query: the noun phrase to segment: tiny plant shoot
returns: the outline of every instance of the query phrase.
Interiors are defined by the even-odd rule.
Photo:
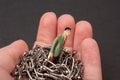
[[[64,29],[64,32],[56,37],[52,44],[50,52],[48,56],[48,59],[51,61],[55,60],[53,59],[59,56],[64,46],[65,41],[68,36],[69,36],[71,32],[71,28],[67,27]]]

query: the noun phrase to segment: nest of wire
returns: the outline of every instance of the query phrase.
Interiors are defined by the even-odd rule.
[[[54,62],[53,62],[49,60],[48,59],[48,55],[50,51],[50,48],[52,47],[42,47],[37,45],[35,48],[29,51],[25,52],[24,53],[20,58],[20,61],[16,66],[12,74],[14,78],[14,80],[23,80],[27,78],[29,80],[84,80],[82,79],[83,73],[83,66],[81,61],[74,58],[74,55],[78,52],[74,50],[72,51],[68,51],[67,49],[63,49],[61,52],[60,56],[56,58],[55,58]]]

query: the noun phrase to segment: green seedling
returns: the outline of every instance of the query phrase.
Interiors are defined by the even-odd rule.
[[[51,49],[49,54],[48,57],[49,60],[53,61],[54,59],[55,58],[59,56],[64,46],[65,41],[68,36],[70,35],[71,29],[72,28],[66,27],[63,33],[57,36],[54,40],[51,46]]]

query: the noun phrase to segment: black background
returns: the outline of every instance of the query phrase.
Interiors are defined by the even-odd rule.
[[[119,1],[113,0],[0,0],[0,47],[2,47],[9,44],[14,41],[18,39],[22,39],[26,41],[31,49],[35,40],[37,32],[39,21],[40,18],[42,14],[49,11],[53,11],[54,12],[59,16],[62,14],[67,13],[73,15],[75,18],[76,22],[80,20],[85,20],[89,21],[92,25],[93,27],[94,37],[97,41],[100,47],[101,55],[102,66],[103,76],[103,80],[119,80],[120,78],[120,33],[120,7]]]

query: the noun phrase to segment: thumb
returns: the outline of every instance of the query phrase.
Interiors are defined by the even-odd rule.
[[[4,69],[8,72],[11,73],[15,66],[18,62],[19,61],[19,57],[23,52],[28,50],[28,47],[26,43],[22,40],[18,40],[14,42],[7,46],[0,49],[0,68]]]

